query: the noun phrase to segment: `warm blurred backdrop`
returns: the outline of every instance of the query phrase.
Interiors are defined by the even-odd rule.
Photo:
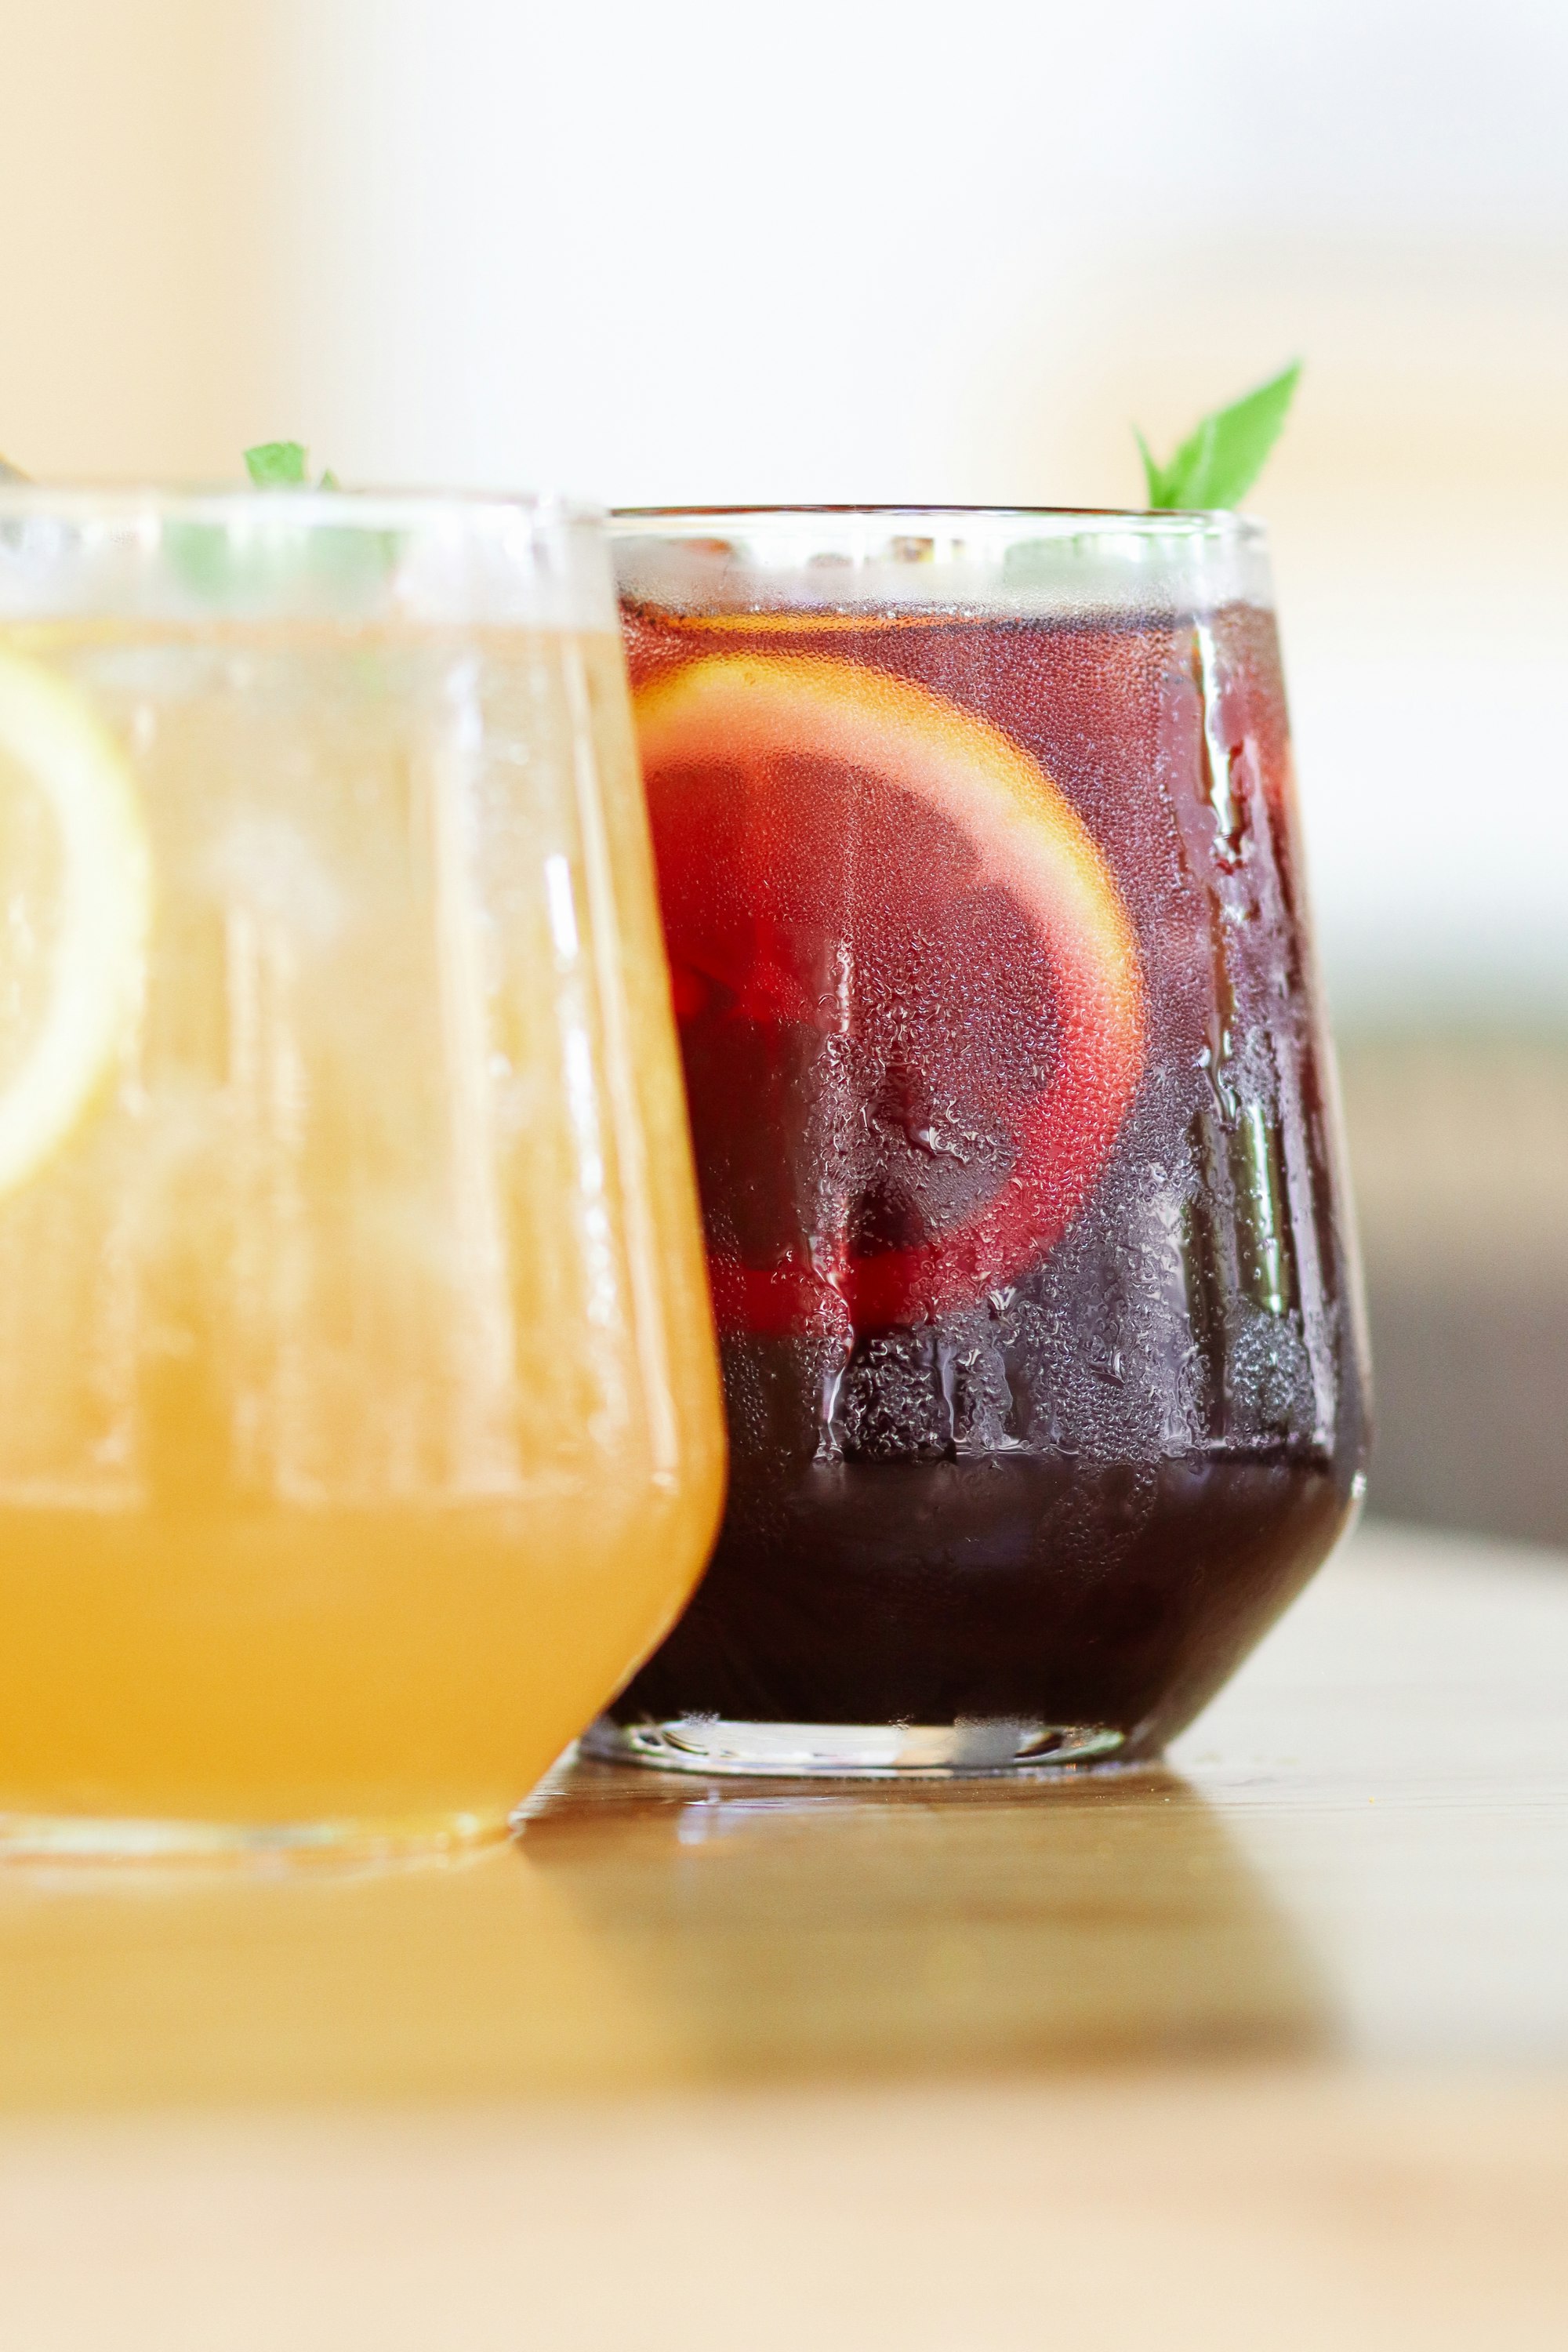
[[[725,0],[0,0],[0,449],[41,474],[231,476],[246,442],[298,434],[348,478],[563,485],[617,500],[698,498],[1135,502],[1131,418],[1162,450],[1195,415],[1301,352],[1309,367],[1289,435],[1254,503],[1272,522],[1321,940],[1340,1028],[1372,1294],[1382,1429],[1373,1504],[1405,1517],[1568,1542],[1568,13],[1558,0],[1495,0],[1481,24],[1456,1],[1165,0],[802,0],[777,13]]]

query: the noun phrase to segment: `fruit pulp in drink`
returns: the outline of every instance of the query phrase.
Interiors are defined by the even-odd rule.
[[[0,1030],[0,1125],[51,998],[73,982],[48,957],[54,902],[69,897],[45,782],[75,754],[122,777],[121,835],[95,850],[89,814],[70,853],[88,879],[146,889],[145,934],[122,1036],[68,1127],[0,1198],[0,1814],[15,1824],[89,1819],[353,1830],[397,1839],[492,1831],[669,1622],[701,1567],[720,1507],[723,1441],[686,1132],[618,646],[610,630],[51,623],[0,631],[0,664],[27,710],[58,713],[58,756],[34,727],[0,761],[0,850],[14,889]]]
[[[1103,1751],[1151,1753],[1196,1710],[1330,1549],[1357,1492],[1364,1443],[1354,1280],[1341,1221],[1329,1077],[1310,969],[1273,616],[1245,602],[1205,612],[698,611],[635,595],[623,602],[725,1366],[731,1442],[731,1496],[716,1557],[684,1620],[613,1709],[616,1720],[941,1725],[988,1719],[1101,1728]]]

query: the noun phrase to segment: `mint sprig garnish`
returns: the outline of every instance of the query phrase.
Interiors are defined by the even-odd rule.
[[[1153,457],[1141,432],[1134,429],[1144,467],[1150,509],[1190,510],[1235,507],[1257,480],[1282,429],[1301,370],[1299,360],[1268,381],[1226,407],[1206,415],[1163,467]]]
[[[347,617],[379,603],[401,554],[398,532],[304,518],[289,499],[265,501],[265,527],[258,531],[254,514],[234,528],[225,521],[170,522],[164,542],[184,583],[208,607],[220,611],[255,613],[318,603]],[[308,489],[310,484],[307,447],[297,441],[258,444],[242,453],[251,488],[269,492]],[[342,488],[329,470],[316,487],[331,492]]]
[[[306,446],[293,441],[279,441],[252,446],[244,452],[244,460],[251,485],[259,488],[303,488],[309,485],[308,453]],[[321,476],[319,488],[336,491],[341,486],[330,469]]]

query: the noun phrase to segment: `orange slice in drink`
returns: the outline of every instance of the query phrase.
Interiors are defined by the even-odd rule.
[[[923,687],[858,663],[749,653],[703,658],[654,679],[637,697],[637,721],[702,1181],[715,1302],[721,1325],[755,1331],[873,1330],[915,1324],[1008,1284],[1052,1250],[1092,1192],[1136,1088],[1143,1057],[1143,991],[1136,938],[1111,872],[1082,820],[1047,772],[1008,735]]]

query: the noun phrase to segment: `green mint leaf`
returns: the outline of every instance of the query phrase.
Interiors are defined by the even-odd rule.
[[[285,500],[268,506],[266,530],[258,535],[248,523],[237,534],[223,523],[170,523],[165,531],[165,546],[183,582],[204,604],[229,612],[263,614],[300,605],[321,606],[347,617],[376,606],[402,554],[399,533],[300,520],[300,509]],[[252,486],[266,489],[309,488],[308,451],[296,441],[255,446],[243,454]],[[340,491],[338,479],[329,469],[320,478],[321,490]]]
[[[1163,468],[1153,460],[1141,433],[1136,435],[1144,465],[1151,508],[1191,510],[1235,507],[1257,480],[1281,431],[1301,372],[1299,361],[1231,404],[1205,416]]]
[[[251,483],[258,488],[303,487],[307,481],[307,451],[303,445],[288,440],[253,446],[245,451],[244,459]]]

